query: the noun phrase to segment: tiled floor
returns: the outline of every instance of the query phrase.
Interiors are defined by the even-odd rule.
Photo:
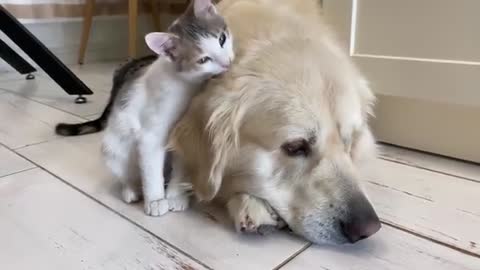
[[[193,210],[152,219],[144,215],[140,205],[130,206],[119,201],[117,185],[113,184],[100,159],[99,152],[99,134],[74,138],[58,138],[52,130],[56,123],[66,121],[70,122],[88,120],[101,112],[108,97],[111,75],[115,64],[105,63],[71,68],[96,92],[85,105],[75,105],[72,97],[67,96],[46,76],[40,73],[34,81],[25,81],[23,77],[12,74],[0,74],[0,268],[9,270],[26,269],[255,269],[357,269],[361,270],[408,269],[433,269],[437,270],[480,269],[480,166],[385,146],[383,156],[378,159],[372,174],[365,185],[384,225],[377,235],[356,245],[335,247],[315,246],[288,234],[278,233],[267,237],[241,236],[233,232],[232,227],[218,222],[206,213]]]

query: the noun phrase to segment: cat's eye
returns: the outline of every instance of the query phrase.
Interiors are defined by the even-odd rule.
[[[300,139],[296,140],[284,143],[281,147],[283,151],[287,156],[294,157],[307,157],[311,152],[311,148],[309,143],[304,139]]]
[[[226,34],[224,33],[222,33],[219,38],[219,43],[222,48],[223,48],[224,45],[226,41]]]
[[[204,64],[212,60],[210,57],[206,56],[207,57],[203,57],[196,62],[199,64]]]

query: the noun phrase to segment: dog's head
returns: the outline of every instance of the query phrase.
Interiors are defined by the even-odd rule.
[[[363,78],[344,54],[324,38],[315,39],[301,34],[294,36],[277,37],[274,42],[262,43],[240,57],[240,61],[223,78],[211,81],[206,92],[195,98],[186,114],[175,130],[176,149],[185,160],[197,195],[200,199],[209,200],[218,197],[227,198],[237,193],[246,193],[264,199],[287,223],[293,231],[316,243],[338,243],[355,242],[374,234],[380,227],[379,219],[359,184],[364,163],[375,156],[375,144],[367,123],[374,97]]]

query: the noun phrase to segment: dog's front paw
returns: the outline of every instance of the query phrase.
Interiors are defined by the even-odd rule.
[[[158,199],[160,200],[155,200],[147,201],[146,199],[144,206],[145,213],[150,216],[161,216],[165,214],[169,211],[169,203],[167,199]]]
[[[259,224],[255,218],[250,217],[247,210],[245,213],[241,213],[240,215],[235,222],[236,227],[237,231],[244,233],[258,233],[257,229],[259,226]]]
[[[258,233],[263,235],[275,231],[279,225],[279,218],[270,207],[264,201],[246,194],[239,194],[229,200],[227,205],[230,215],[234,222],[237,231],[244,233]]]

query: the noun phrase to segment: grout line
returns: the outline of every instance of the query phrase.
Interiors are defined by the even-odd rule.
[[[84,116],[83,117],[85,120],[90,121],[92,120],[92,117],[99,118],[102,114],[102,112],[98,113],[96,113]]]
[[[102,206],[106,208],[121,218],[127,221],[141,230],[147,233],[156,239],[162,242],[176,251],[204,267],[209,270],[213,270],[213,269],[201,261],[192,256],[169,242],[163,239],[151,231],[147,229],[125,215],[121,213],[104,203],[77,187],[58,176],[52,172],[49,171],[44,167],[23,155],[15,151],[0,143],[0,144],[16,154],[21,157],[35,165],[37,169],[38,168],[54,177],[68,186],[74,190],[80,193]],[[34,167],[30,169],[35,169]]]
[[[307,243],[306,245],[301,248],[293,254],[288,257],[287,259],[282,262],[277,266],[274,268],[272,269],[274,270],[278,270],[282,268],[288,264],[289,263],[306,250],[313,245],[311,244],[313,243]]]
[[[24,97],[26,98],[40,104],[56,110],[66,113],[79,118],[84,119],[86,118],[82,116],[72,112],[59,108],[47,103],[33,99],[34,98]],[[85,105],[83,104],[77,104],[80,106]],[[72,99],[72,103],[74,103],[74,99]],[[88,104],[88,101],[87,102]]]
[[[464,254],[470,256],[480,259],[480,254],[461,248],[451,244],[445,243],[441,241],[421,234],[402,227],[386,220],[381,218],[381,223],[392,228],[396,229],[414,236],[428,241],[447,248],[452,249],[456,251]]]
[[[32,143],[17,147],[13,148],[9,148],[16,152],[18,150],[20,150],[28,147],[37,145],[50,142],[55,140],[62,139],[62,137],[51,137],[53,138],[49,139],[43,141]]]
[[[18,81],[25,81],[25,78],[12,78],[10,79],[0,79],[0,83],[8,83]],[[1,89],[6,90],[6,89],[2,87],[3,88],[0,88]]]
[[[4,79],[0,79],[0,84],[3,83],[21,82],[22,82],[26,81],[25,77],[22,77],[18,78],[14,78]],[[44,79],[46,78],[42,75],[38,74],[32,74],[35,75],[35,79],[40,78]],[[9,90],[9,89],[2,87],[0,87],[1,90]],[[0,78],[2,73],[0,71]],[[23,76],[22,74],[21,76]]]
[[[418,165],[407,162],[402,161],[384,156],[379,156],[379,159],[389,162],[395,163],[423,170],[443,175],[457,178],[471,182],[478,183],[480,183],[480,180],[463,176],[458,175],[433,169]]]
[[[28,171],[35,169],[37,169],[39,168],[34,165],[36,164],[31,164],[35,167],[26,168],[28,169],[23,169],[19,171],[14,172],[0,176],[0,179],[10,176],[14,175]]]

